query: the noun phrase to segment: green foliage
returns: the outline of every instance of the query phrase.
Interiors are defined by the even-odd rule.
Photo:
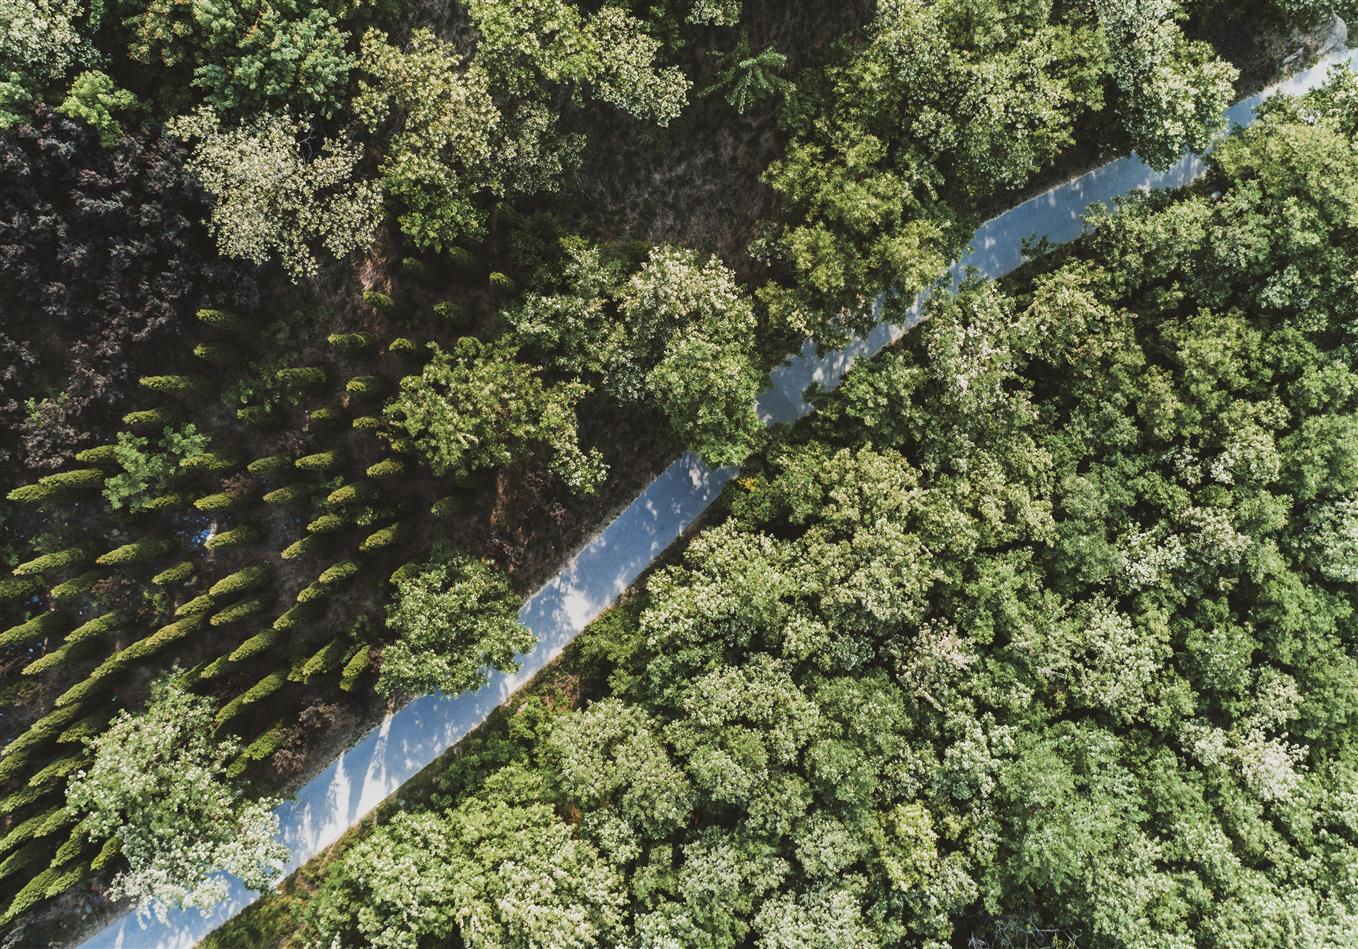
[[[171,375],[147,376],[139,378],[139,384],[151,391],[188,399],[202,397],[209,389],[207,381],[200,376],[182,375]]]
[[[326,673],[342,662],[350,647],[347,638],[340,637],[330,641],[304,660],[297,663],[289,673],[289,680],[306,683],[316,676]]]
[[[286,857],[286,849],[273,840],[278,826],[269,801],[246,801],[224,776],[227,764],[239,751],[234,740],[213,738],[211,701],[184,691],[168,679],[156,684],[147,708],[136,716],[121,711],[106,731],[89,744],[95,760],[89,770],[76,775],[67,788],[67,806],[95,841],[115,840],[128,865],[114,880],[112,891],[164,916],[166,906],[210,907],[225,896],[226,886],[218,871],[238,874],[252,888],[268,886]]]
[[[371,351],[376,345],[376,338],[370,333],[362,332],[333,333],[327,337],[327,341],[332,347],[342,350],[357,352]]]
[[[316,255],[320,247],[337,258],[367,246],[380,219],[381,196],[375,182],[354,179],[361,151],[344,138],[327,139],[303,150],[300,141],[311,137],[310,127],[285,113],[262,113],[241,124],[224,126],[218,113],[206,107],[174,119],[168,126],[174,135],[193,144],[188,166],[215,199],[209,223],[223,255],[262,263],[275,256],[295,280],[316,274],[318,266]]]
[[[216,598],[210,594],[204,593],[190,599],[177,607],[174,614],[176,617],[197,615],[205,613],[216,605]]]
[[[95,563],[104,566],[122,565],[142,562],[163,557],[174,550],[174,545],[171,540],[161,537],[145,537],[136,541],[120,546],[101,555],[95,559]]]
[[[151,409],[136,411],[128,413],[122,417],[122,422],[130,428],[144,430],[153,430],[169,428],[177,422],[178,414],[174,409],[164,406]]]
[[[748,36],[743,33],[736,46],[722,56],[712,83],[702,91],[704,95],[720,91],[728,103],[738,112],[742,114],[772,98],[785,94],[791,83],[780,74],[786,69],[788,60],[785,55],[770,47],[756,53],[752,51]]]
[[[238,602],[212,615],[209,621],[210,625],[215,627],[227,625],[255,615],[266,609],[270,601],[261,598],[257,598]]]
[[[258,528],[249,525],[242,525],[213,535],[205,541],[204,545],[207,549],[215,551],[246,547],[259,541],[262,535]]]
[[[418,572],[393,580],[396,590],[387,611],[387,626],[399,637],[384,648],[377,687],[382,694],[421,695],[438,690],[451,695],[477,688],[485,681],[485,667],[509,670],[517,667],[515,655],[528,649],[533,643],[532,633],[517,620],[519,601],[502,574],[487,562],[438,551],[432,559],[419,566]]]
[[[219,309],[204,308],[196,311],[196,318],[210,327],[226,332],[239,335],[247,335],[256,332],[257,328],[253,321],[236,313]]]
[[[365,644],[359,648],[345,664],[340,677],[340,690],[347,692],[352,691],[360,679],[370,671],[371,665],[371,648]]]
[[[271,648],[281,640],[282,633],[274,628],[262,632],[244,641],[228,655],[228,661],[232,663],[239,663],[265,652]]]
[[[345,386],[345,390],[348,394],[361,398],[371,398],[379,396],[383,391],[385,387],[381,377],[369,374],[349,379]]]
[[[1186,40],[1175,21],[1184,14],[1177,0],[1095,0],[1097,14],[1108,43],[1113,79],[1119,93],[1119,113],[1136,151],[1154,168],[1167,168],[1177,160],[1185,149],[1203,150],[1221,124],[1223,111],[1229,102],[1239,71],[1217,58],[1208,43]]]
[[[90,554],[89,550],[82,546],[75,546],[45,554],[15,566],[12,573],[17,577],[39,576],[52,572],[88,563]]]
[[[261,497],[265,504],[277,506],[299,504],[308,500],[311,496],[311,486],[303,484],[290,484],[267,492]]]
[[[573,239],[563,243],[565,292],[548,295],[531,294],[506,316],[520,337],[557,369],[577,374],[626,403],[651,405],[663,412],[676,436],[715,465],[737,462],[747,454],[760,427],[754,411],[755,399],[763,379],[754,348],[756,324],[752,302],[741,291],[732,272],[714,257],[704,260],[695,252],[667,246],[654,247],[637,271],[624,280],[621,264],[602,249]]]
[[[289,730],[285,722],[278,722],[253,741],[240,753],[227,770],[227,776],[233,778],[243,774],[250,764],[265,760],[277,750],[289,736]]]
[[[337,449],[330,450],[299,457],[294,463],[297,469],[305,471],[325,472],[342,463],[344,455]]]
[[[346,524],[345,519],[337,514],[330,513],[321,516],[310,522],[307,526],[307,531],[314,534],[327,533],[342,529]],[[328,503],[336,503],[328,499]]]
[[[6,577],[0,578],[0,602],[26,598],[41,588],[42,584],[41,578],[36,577]]]
[[[313,555],[323,547],[323,543],[319,537],[313,534],[299,539],[283,550],[280,555],[285,560],[291,560]]]
[[[406,467],[404,461],[398,458],[388,457],[372,465],[366,469],[366,477],[374,479],[379,479],[398,477],[404,473]]]
[[[439,499],[430,508],[430,515],[437,518],[444,518],[454,516],[467,508],[467,500],[465,496],[460,494],[452,494]]]
[[[240,350],[230,345],[219,343],[201,343],[194,346],[193,354],[197,357],[212,365],[222,367],[231,367],[239,364],[244,361],[244,356]]]
[[[117,446],[113,444],[106,444],[75,452],[74,459],[83,464],[104,467],[112,467],[118,464]]]
[[[257,459],[249,463],[246,467],[247,472],[257,477],[270,477],[284,474],[291,471],[293,466],[291,458],[287,455],[279,454]]]
[[[7,648],[25,644],[37,639],[54,635],[65,627],[66,618],[63,613],[54,610],[38,614],[30,619],[0,632],[0,648]]]
[[[108,612],[92,618],[78,626],[64,637],[67,644],[72,644],[103,635],[126,624],[131,619],[124,610],[112,610]]]
[[[123,127],[114,114],[137,110],[141,104],[132,93],[119,87],[107,74],[96,70],[87,70],[75,76],[66,99],[57,107],[57,111],[88,124],[98,132],[101,143],[106,147],[112,147],[124,134]]]
[[[50,598],[54,601],[69,600],[74,599],[90,594],[98,583],[107,576],[107,572],[100,570],[90,570],[62,583],[53,586],[49,592]]]
[[[327,380],[326,371],[320,367],[308,366],[310,367],[295,367],[279,369],[275,374],[275,378],[280,384],[292,388],[313,388],[324,385]]]
[[[267,675],[217,712],[214,720],[215,726],[219,728],[244,710],[246,706],[262,700],[280,689],[287,681],[287,674],[281,670]]]
[[[151,500],[165,493],[172,479],[186,459],[201,455],[209,442],[208,436],[200,433],[192,423],[179,427],[163,426],[158,444],[150,438],[119,431],[113,451],[117,465],[123,470],[108,477],[103,484],[104,498],[114,510],[125,509],[133,512],[146,510]]]
[[[269,576],[268,568],[262,565],[251,565],[225,577],[215,583],[209,590],[209,594],[214,597],[226,597],[257,588],[265,582]]]
[[[151,584],[158,586],[168,586],[177,585],[187,580],[194,572],[195,568],[193,563],[189,561],[184,561],[157,574],[151,578]]]
[[[244,500],[242,496],[226,492],[218,492],[199,498],[193,502],[194,508],[203,513],[218,513],[233,510],[242,507]]]
[[[359,544],[359,551],[366,553],[386,548],[397,542],[403,534],[400,524],[393,524],[372,533]]]
[[[239,466],[240,462],[239,458],[229,453],[217,452],[204,452],[181,459],[180,466],[183,470],[188,471],[222,472],[231,470]]]
[[[302,605],[294,605],[277,617],[272,625],[273,629],[281,632],[295,629],[300,625],[313,617],[314,610]]]
[[[593,491],[605,475],[598,451],[581,452],[573,413],[585,387],[571,383],[546,386],[532,367],[516,360],[514,349],[504,344],[486,345],[464,336],[451,354],[430,342],[431,358],[420,374],[403,378],[398,395],[385,407],[384,416],[391,425],[409,437],[437,474],[469,475],[472,471],[506,465],[537,443],[551,447],[554,471],[576,490]]]
[[[341,486],[330,493],[325,500],[330,507],[342,507],[358,503],[366,499],[371,494],[370,485],[366,482],[356,482]],[[332,529],[327,526],[325,529]]]

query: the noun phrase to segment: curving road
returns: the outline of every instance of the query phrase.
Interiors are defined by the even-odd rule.
[[[403,784],[486,719],[487,715],[552,661],[585,626],[604,611],[656,558],[703,514],[738,469],[713,470],[688,453],[658,476],[625,510],[571,559],[564,569],[526,602],[519,616],[538,638],[515,674],[494,673],[481,691],[452,697],[436,694],[407,703],[345,752],[278,809],[283,839],[291,854],[288,873],[327,847]],[[1044,193],[983,224],[975,233],[970,252],[951,269],[954,289],[968,271],[995,279],[1022,264],[1024,240],[1038,236],[1062,244],[1080,235],[1084,215],[1093,206],[1137,191],[1181,187],[1205,172],[1202,160],[1188,155],[1170,170],[1155,173],[1134,156],[1115,161]],[[811,343],[771,374],[771,385],[759,397],[759,415],[766,424],[793,422],[811,411],[802,394],[811,383],[833,389],[856,360],[873,356],[913,327],[920,319],[922,296],[899,323],[879,323],[867,336],[838,351],[819,355]],[[259,896],[233,879],[229,898],[205,916],[195,911],[174,912],[165,924],[125,914],[81,944],[82,949],[139,949],[189,947],[252,903]],[[1297,76],[1233,106],[1226,115],[1233,125],[1250,125],[1261,100],[1276,92],[1295,96],[1322,83],[1333,65],[1358,70],[1358,49],[1333,54]]]

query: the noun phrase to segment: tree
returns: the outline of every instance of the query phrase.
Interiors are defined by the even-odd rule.
[[[516,655],[533,646],[533,634],[517,620],[519,601],[502,574],[489,562],[438,551],[417,573],[399,579],[387,612],[387,626],[399,637],[383,649],[377,689],[385,695],[419,696],[438,690],[452,696],[484,685],[487,667],[508,671],[517,668]]]
[[[722,57],[715,78],[703,93],[723,92],[727,102],[738,112],[743,114],[764,101],[785,93],[791,83],[779,74],[787,67],[787,57],[771,46],[755,54],[751,49],[748,34],[743,34],[736,46]]]
[[[0,0],[0,129],[11,128],[23,120],[34,97],[41,94],[43,84],[60,78],[89,52],[77,25],[82,5],[78,0]]]
[[[106,478],[103,485],[103,494],[110,507],[116,510],[124,507],[133,512],[145,510],[148,503],[165,493],[172,478],[179,473],[181,462],[204,451],[209,440],[190,423],[177,430],[170,427],[164,428],[157,449],[153,449],[150,439],[127,432],[119,432],[115,448],[115,458],[122,471]]]
[[[88,70],[79,74],[72,83],[66,99],[57,107],[57,111],[74,119],[82,120],[98,132],[102,144],[106,147],[113,145],[125,133],[122,125],[113,114],[133,110],[140,105],[132,93],[117,86],[107,74],[98,71]]]
[[[446,813],[404,814],[347,852],[321,898],[318,929],[327,940],[349,939],[355,933],[369,944],[386,949],[414,949],[424,938],[446,939],[454,930],[468,947],[547,945],[582,948],[609,943],[619,935],[623,896],[617,872],[545,804],[532,802],[519,806],[473,799]]]
[[[188,166],[216,201],[211,213],[211,227],[223,254],[261,263],[276,255],[294,280],[316,273],[318,245],[338,258],[367,246],[381,218],[381,195],[376,183],[353,177],[361,154],[356,146],[342,139],[327,139],[307,150],[299,139],[310,139],[310,130],[297,120],[282,114],[262,114],[242,125],[224,128],[218,115],[206,107],[170,122],[170,130],[181,139],[194,143]]]
[[[155,684],[148,707],[135,716],[122,710],[104,733],[86,742],[94,756],[90,768],[75,773],[67,789],[67,805],[95,840],[115,839],[129,867],[114,880],[114,897],[130,897],[163,918],[168,906],[194,906],[205,910],[224,898],[228,886],[220,873],[233,873],[254,889],[271,885],[288,853],[274,838],[279,826],[270,801],[248,801],[225,778],[226,767],[240,749],[234,739],[214,739],[212,702],[187,692],[170,677]]]
[[[471,337],[463,337],[451,354],[431,342],[432,357],[420,373],[402,379],[399,394],[383,409],[386,421],[411,439],[437,475],[449,473],[464,477],[473,472],[507,464],[523,456],[533,446],[546,446],[552,454],[552,470],[576,490],[593,491],[606,474],[598,450],[582,451],[578,443],[574,407],[587,389],[573,382],[547,386],[532,366],[517,361],[515,349],[504,341],[486,345]]]
[[[1096,7],[1101,25],[1107,37],[1115,84],[1121,96],[1120,113],[1125,128],[1136,150],[1152,167],[1166,168],[1186,149],[1202,151],[1220,126],[1238,74],[1234,67],[1216,58],[1209,44],[1187,40],[1174,21],[1183,14],[1176,0],[1098,0]]]

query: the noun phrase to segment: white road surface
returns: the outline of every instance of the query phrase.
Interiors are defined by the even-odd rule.
[[[737,469],[712,470],[688,453],[659,475],[623,512],[574,556],[563,570],[527,601],[519,614],[538,639],[515,674],[494,673],[481,691],[452,697],[436,694],[407,703],[345,752],[278,809],[284,841],[291,855],[288,873],[326,848],[403,784],[486,719],[489,713],[550,663],[583,628],[615,602],[619,595],[703,514]],[[985,223],[975,233],[969,253],[951,269],[954,287],[968,271],[990,278],[999,278],[1022,264],[1024,241],[1041,236],[1058,245],[1080,235],[1083,217],[1090,208],[1136,191],[1180,187],[1202,175],[1206,167],[1199,157],[1187,156],[1167,172],[1154,172],[1134,156],[1115,161],[1036,197]],[[923,299],[917,300],[901,323],[879,323],[869,335],[838,351],[821,355],[811,343],[772,374],[770,387],[759,396],[759,413],[766,424],[793,422],[811,411],[802,394],[812,383],[832,390],[856,360],[872,356],[898,339],[918,321]],[[191,946],[259,898],[234,879],[229,898],[205,916],[194,910],[174,912],[166,924],[125,914],[81,944],[82,949],[169,949]],[[1227,112],[1232,125],[1249,125],[1261,100],[1274,92],[1295,95],[1320,85],[1335,64],[1358,70],[1358,50],[1344,50],[1272,89],[1237,104]]]

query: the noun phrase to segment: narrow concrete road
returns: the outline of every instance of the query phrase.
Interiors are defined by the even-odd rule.
[[[563,570],[527,601],[519,614],[538,639],[515,674],[494,673],[483,690],[454,697],[437,694],[414,700],[386,719],[278,808],[283,840],[291,854],[288,873],[324,849],[404,783],[487,718],[488,714],[553,660],[584,627],[608,608],[633,581],[710,506],[737,469],[712,470],[687,453],[660,475],[620,515],[575,555]],[[1166,172],[1154,172],[1134,157],[1118,160],[1044,193],[985,223],[974,235],[969,253],[951,269],[954,288],[968,270],[989,278],[1004,276],[1022,263],[1024,240],[1041,236],[1058,245],[1079,236],[1084,215],[1093,206],[1141,190],[1181,187],[1204,173],[1203,161],[1190,155]],[[759,397],[759,412],[766,424],[793,422],[811,411],[802,394],[811,383],[833,389],[856,360],[873,356],[918,323],[923,299],[917,300],[901,324],[879,323],[869,335],[836,352],[818,355],[811,343],[772,374],[770,387]],[[234,880],[229,898],[205,916],[193,910],[173,913],[166,924],[124,915],[80,945],[89,949],[189,947],[249,905],[259,896]],[[1235,105],[1227,114],[1233,125],[1249,125],[1261,100],[1274,92],[1295,95],[1320,85],[1336,63],[1358,70],[1358,50],[1337,53],[1289,81]]]

